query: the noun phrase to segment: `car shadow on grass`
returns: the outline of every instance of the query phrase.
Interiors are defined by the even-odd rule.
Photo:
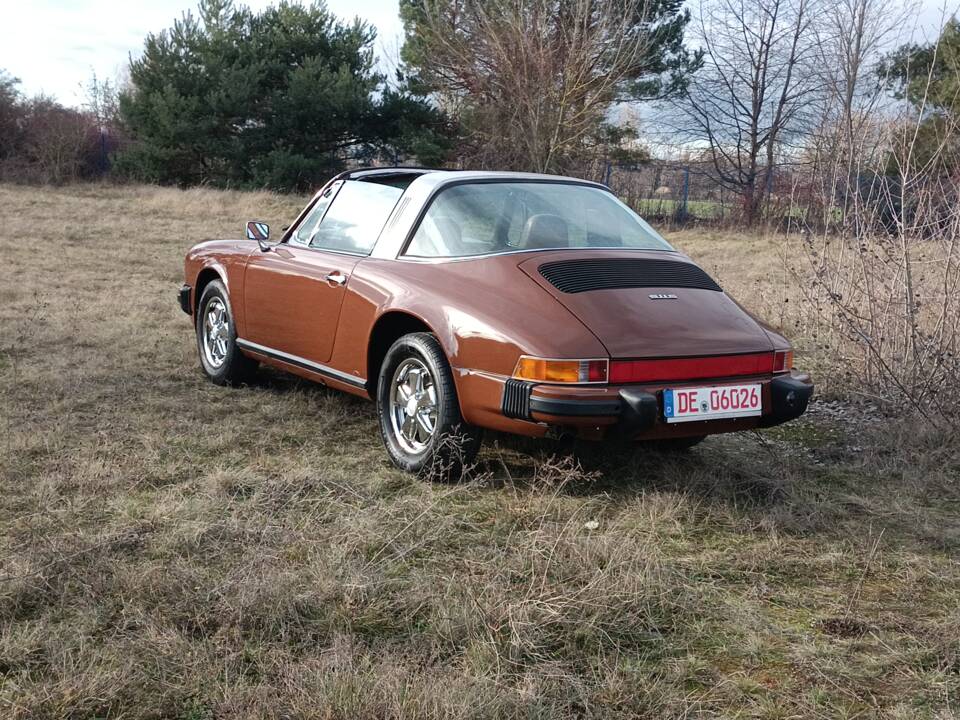
[[[350,394],[323,384],[272,368],[261,366],[251,381],[244,386],[269,392],[279,396],[297,393],[302,393],[322,402],[341,403],[349,409],[365,416],[376,417],[376,410],[374,404],[368,399]]]
[[[785,533],[840,532],[845,523],[862,521],[862,514],[881,517],[891,531],[926,546],[958,548],[960,532],[921,534],[911,509],[921,505],[937,527],[944,525],[946,514],[933,500],[946,492],[928,470],[909,460],[901,445],[882,436],[871,438],[862,428],[814,414],[772,429],[712,436],[691,450],[665,453],[654,443],[596,442],[534,439],[487,431],[480,455],[459,480],[484,491],[505,491],[531,495],[547,493],[620,504],[654,493],[683,495],[703,506],[746,514]],[[262,367],[249,389],[283,398],[299,396],[307,401],[299,413],[333,413],[341,418],[327,430],[340,446],[348,449],[358,437],[379,445],[375,405],[369,401],[278,371]],[[383,450],[380,469],[403,487],[430,479],[407,477],[391,466]],[[906,490],[913,500],[892,505],[886,498],[891,491],[901,498]],[[910,483],[902,481],[905,474],[914,476]]]
[[[656,444],[615,441],[596,442],[530,438],[487,431],[483,451],[461,479],[492,489],[509,486],[534,491],[549,489],[573,496],[607,495],[620,500],[652,491],[683,493],[738,505],[772,505],[784,500],[784,468],[797,466],[805,449],[800,444],[770,440],[756,431],[711,437],[688,451],[664,452]],[[342,404],[344,410],[369,425],[371,433],[377,434],[375,405],[367,400],[270,368],[261,368],[251,386],[278,395],[302,393],[323,404],[332,403]]]
[[[707,499],[734,503],[739,506],[776,504],[786,498],[782,470],[785,459],[781,448],[770,447],[757,433],[742,433],[735,436],[709,438],[697,447],[681,452],[663,452],[654,443],[588,442],[561,443],[549,440],[534,440],[499,434],[488,436],[489,449],[474,469],[474,474],[483,475],[490,486],[510,485],[532,489],[555,488],[560,492],[575,496],[604,495],[624,499],[652,491],[691,494]]]

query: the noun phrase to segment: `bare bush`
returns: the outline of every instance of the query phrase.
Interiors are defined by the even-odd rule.
[[[845,199],[841,222],[805,236],[811,283],[803,284],[822,331],[822,338],[833,345],[834,355],[855,391],[894,406],[908,407],[927,415],[934,424],[960,410],[960,397],[955,380],[960,370],[960,207],[956,171],[942,165],[936,158],[917,164],[915,155],[919,119],[902,118],[882,128],[887,175],[862,160],[851,167],[859,185]]]

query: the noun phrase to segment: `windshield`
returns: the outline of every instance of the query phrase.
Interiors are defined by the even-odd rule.
[[[672,250],[671,246],[641,218],[607,191],[584,185],[544,182],[489,182],[453,185],[440,192],[430,206],[404,254],[416,257],[458,257],[524,250],[586,248],[618,248],[656,250]]]

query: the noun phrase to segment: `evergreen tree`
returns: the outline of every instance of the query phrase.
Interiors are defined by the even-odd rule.
[[[209,183],[226,186],[301,189],[313,187],[340,168],[349,155],[371,156],[381,153],[389,157],[421,151],[432,161],[446,151],[444,119],[423,100],[404,90],[388,89],[383,76],[375,71],[373,49],[375,31],[365,22],[341,23],[319,2],[306,7],[285,2],[257,14],[228,0],[201,0],[197,17],[189,12],[169,29],[147,37],[142,57],[130,61],[131,88],[120,97],[121,116],[136,141],[118,159],[118,167],[129,174],[152,181],[182,184]]]
[[[912,121],[906,132],[907,137],[915,135],[911,160],[915,168],[926,168],[930,171],[953,170],[960,166],[960,143],[957,130],[960,123],[960,22],[952,17],[944,26],[938,39],[928,44],[910,44],[902,46],[889,56],[877,71],[881,82],[888,77],[893,84],[894,96],[910,103],[917,112],[922,114],[919,126],[914,129]],[[896,173],[892,163],[887,172]]]
[[[881,77],[889,76],[895,85],[895,93],[898,98],[907,100],[916,107],[931,113],[956,113],[960,108],[960,22],[952,17],[944,26],[938,39],[928,44],[910,44],[902,46],[881,65],[879,72]]]

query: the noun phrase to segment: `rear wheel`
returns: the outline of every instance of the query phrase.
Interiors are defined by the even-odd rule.
[[[209,379],[217,385],[237,385],[250,380],[258,365],[256,361],[243,355],[236,344],[236,330],[229,298],[224,285],[220,280],[213,280],[206,286],[199,301],[195,320],[198,349],[202,368]]]
[[[428,333],[415,333],[400,337],[388,351],[379,374],[377,396],[380,431],[391,462],[405,471],[432,475],[441,479],[456,479],[475,457],[481,444],[481,431],[463,422],[449,364],[436,338]]]

